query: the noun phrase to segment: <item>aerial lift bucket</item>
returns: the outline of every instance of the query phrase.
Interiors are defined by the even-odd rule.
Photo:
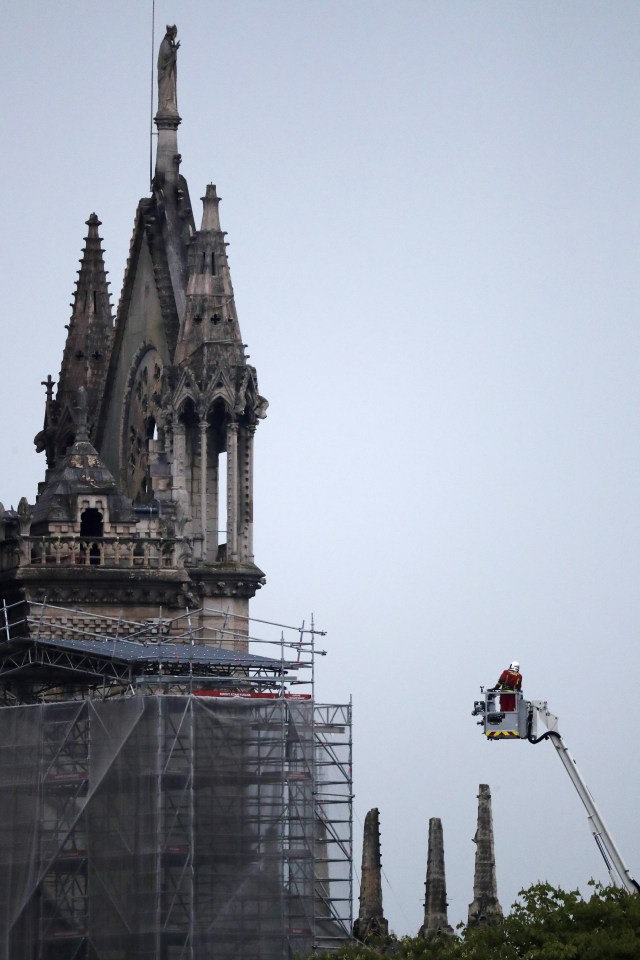
[[[472,715],[479,716],[478,725],[483,726],[485,736],[490,740],[519,739],[528,737],[530,718],[529,702],[525,700],[520,691],[506,692],[480,687],[484,699],[475,701]],[[510,709],[502,709],[504,704]]]

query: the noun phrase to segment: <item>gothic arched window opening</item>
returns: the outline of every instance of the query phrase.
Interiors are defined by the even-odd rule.
[[[86,508],[82,513],[80,519],[80,537],[83,542],[95,541],[95,539],[103,537],[104,528],[102,512],[95,508]],[[100,562],[100,548],[98,544],[94,542],[89,544],[89,563],[97,566]],[[86,552],[87,544],[82,549],[83,554]]]

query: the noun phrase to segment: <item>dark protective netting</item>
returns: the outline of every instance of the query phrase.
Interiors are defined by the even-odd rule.
[[[345,884],[345,863],[350,853],[332,827],[318,818],[317,748],[312,700],[182,696],[139,696],[113,701],[90,700],[0,708],[0,960],[145,959],[161,960],[238,960],[273,960],[308,953],[319,940],[339,941],[346,933],[327,896],[334,865]],[[329,787],[327,806],[333,805],[336,787],[320,764],[320,777]],[[338,771],[339,791],[350,802],[350,790]]]

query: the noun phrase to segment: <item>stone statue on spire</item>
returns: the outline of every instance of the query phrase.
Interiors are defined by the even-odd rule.
[[[177,27],[173,25],[167,25],[166,32],[160,46],[157,65],[158,75],[158,116],[177,116],[177,51],[181,42],[176,41]]]

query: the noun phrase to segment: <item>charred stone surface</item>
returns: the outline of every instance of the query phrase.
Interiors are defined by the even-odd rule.
[[[500,922],[503,915],[502,909],[497,897],[497,889],[491,802],[490,785],[480,784],[478,798],[478,817],[477,830],[475,838],[476,846],[474,886],[474,899],[469,906],[468,921],[469,926],[478,926]]]
[[[448,924],[444,852],[442,821],[438,818],[431,818],[429,823],[428,853],[424,911],[424,922],[419,932],[421,936],[428,937],[441,933],[453,935],[453,928]]]
[[[381,858],[378,808],[373,808],[366,814],[364,829],[359,914],[354,924],[354,936],[362,942],[378,937],[386,937],[388,933],[388,923],[383,914],[381,876]]]

